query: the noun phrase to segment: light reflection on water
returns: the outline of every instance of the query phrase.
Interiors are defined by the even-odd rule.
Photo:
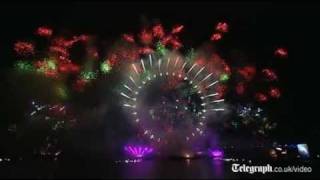
[[[229,166],[225,166],[225,162],[223,160],[203,159],[182,159],[178,160],[144,160],[138,163],[121,163],[120,174],[122,174],[122,178],[160,178],[158,177],[165,178],[220,178],[224,178],[225,176],[226,168],[231,168],[231,163]]]
[[[213,159],[212,162],[213,167],[213,171],[215,172],[217,178],[219,178],[219,179],[224,177],[224,172],[223,174],[224,170],[224,161],[216,159]]]
[[[263,174],[259,173],[253,175],[246,173],[235,173],[231,171],[232,164],[235,163],[257,165],[266,165],[268,162],[275,166],[283,167],[301,164],[312,167],[313,172],[309,174],[301,173],[291,173],[295,177],[298,175],[312,177],[319,177],[319,171],[315,170],[319,167],[319,161],[308,161],[304,163],[296,161],[297,162],[289,161],[290,162],[278,161],[250,160],[243,161],[243,158],[216,159],[207,158],[185,159],[160,159],[157,158],[153,159],[141,160],[137,159],[125,159],[117,161],[112,161],[104,159],[98,159],[90,161],[86,160],[75,159],[56,162],[41,160],[25,160],[5,162],[1,162],[5,170],[0,176],[12,178],[46,178],[97,178],[101,179],[112,178],[120,178],[127,179],[132,178],[136,179],[147,178],[152,179],[161,178],[197,179],[203,178],[212,179],[234,178],[245,177],[249,178],[256,177],[266,177],[270,178],[276,175],[272,173]]]
[[[150,160],[144,160],[137,163],[128,163],[123,165],[120,170],[121,172],[121,174],[125,179],[130,178],[150,178],[154,177],[154,161]]]

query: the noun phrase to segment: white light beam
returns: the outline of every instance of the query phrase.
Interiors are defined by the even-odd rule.
[[[144,72],[146,71],[143,59],[141,59],[141,62]]]
[[[216,81],[212,83],[205,88],[208,88],[216,84],[217,83],[219,82],[217,81]]]

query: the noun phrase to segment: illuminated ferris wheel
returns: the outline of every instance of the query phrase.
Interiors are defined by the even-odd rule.
[[[176,55],[171,55],[161,58],[157,58],[151,54],[138,62],[129,65],[127,77],[123,83],[123,87],[120,93],[122,97],[122,105],[125,111],[147,139],[160,143],[171,137],[178,137],[179,139],[187,142],[198,136],[204,136],[207,120],[211,115],[220,111],[224,111],[224,101],[216,90],[219,79],[214,74],[207,71],[205,66],[198,65],[197,63],[191,63]]]

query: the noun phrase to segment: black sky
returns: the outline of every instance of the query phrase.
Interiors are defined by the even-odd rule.
[[[35,28],[41,25],[48,25],[56,29],[63,29],[73,32],[85,32],[95,34],[107,41],[113,39],[124,32],[137,32],[143,24],[156,19],[163,23],[167,28],[179,22],[187,27],[182,37],[191,46],[195,47],[207,40],[213,30],[214,24],[219,21],[225,21],[229,22],[231,30],[223,45],[222,50],[228,53],[228,49],[238,49],[242,51],[259,66],[268,65],[274,49],[278,46],[288,47],[289,53],[289,59],[280,66],[281,86],[285,92],[277,107],[282,107],[276,111],[281,131],[287,134],[286,139],[296,139],[316,144],[316,137],[318,133],[318,119],[312,116],[316,113],[316,107],[303,99],[312,99],[317,93],[312,91],[315,82],[308,82],[317,72],[316,67],[312,66],[313,62],[318,60],[318,56],[313,55],[316,51],[318,33],[319,5],[313,4],[301,3],[247,2],[238,3],[232,2],[221,3],[199,2],[158,2],[154,3],[144,2],[115,2],[111,3],[99,2],[75,2],[43,3],[38,2],[28,3],[5,3],[0,5],[0,56],[1,74],[5,74],[14,60],[12,45],[16,40],[27,39],[31,36]]]

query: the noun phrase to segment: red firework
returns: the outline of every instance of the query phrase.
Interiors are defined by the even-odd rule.
[[[166,46],[170,41],[171,43],[171,39],[174,38],[170,35],[168,36],[167,36],[161,39],[161,43]]]
[[[18,55],[22,55],[22,56],[26,55],[30,55],[34,54],[34,46],[33,44],[28,42],[19,41],[15,43],[14,46],[14,50]]]
[[[200,57],[199,58],[195,60],[195,62],[197,65],[204,66],[206,64],[206,60],[204,58]]]
[[[152,32],[149,31],[145,29],[143,30],[142,31],[139,36],[140,40],[142,43],[147,45],[152,43],[153,39]]]
[[[216,91],[218,94],[216,97],[217,97],[217,99],[223,98],[225,95],[227,91],[227,86],[223,84],[219,84],[218,86],[217,84]]]
[[[180,41],[176,36],[174,39],[173,37],[170,41],[170,45],[171,44],[173,49],[178,49],[182,47],[182,43]]]
[[[154,50],[152,48],[148,47],[141,47],[143,48],[139,48],[139,54],[145,54],[143,55],[147,54],[150,54],[154,52]]]
[[[255,98],[257,101],[262,103],[268,101],[268,97],[263,93],[259,92],[255,94]]]
[[[277,75],[273,70],[269,68],[266,68],[261,71],[265,79],[269,81],[274,81],[278,80],[278,76]]]
[[[231,74],[231,70],[229,65],[224,61],[222,62],[223,68],[224,73],[227,73],[229,76]]]
[[[287,49],[283,48],[279,48],[277,49],[276,49],[274,53],[275,55],[276,56],[282,58],[284,58],[288,57],[288,53]]]
[[[49,70],[47,71],[44,72],[44,73],[46,77],[57,78],[58,74],[57,75],[57,71],[53,71]]]
[[[77,36],[77,39],[78,41],[87,42],[89,39],[90,38],[89,35],[81,34],[83,35]]]
[[[245,83],[241,82],[237,83],[237,84],[235,89],[237,94],[239,95],[243,95],[244,94],[247,87]]]
[[[114,54],[109,55],[107,59],[107,60],[111,66],[114,66],[119,64],[119,60],[117,59],[119,59],[117,54],[113,53]]]
[[[66,39],[62,37],[55,38],[52,42],[53,46],[58,46],[64,48],[70,48],[76,43],[81,41],[82,42],[87,42],[89,40],[89,36],[87,35],[82,35],[78,36],[73,36],[72,39]]]
[[[214,54],[211,55],[210,60],[209,58],[207,61],[205,57],[199,57],[198,59],[203,61],[203,63],[207,63],[207,67],[209,71],[214,73],[216,76],[220,76],[223,73],[227,73],[225,74],[231,75],[231,70],[229,66],[225,61],[225,60],[220,57],[219,55],[214,53]],[[201,62],[200,60],[199,62]]]
[[[69,57],[69,53],[67,49],[63,47],[57,46],[51,46],[50,48],[49,46],[49,51],[52,53],[65,57]]]
[[[175,25],[172,30],[171,33],[174,34],[180,33],[183,29],[185,27],[182,25]]]
[[[96,59],[99,58],[99,54],[97,49],[93,47],[89,47],[87,48],[87,52],[90,58],[91,57]]]
[[[75,73],[79,72],[80,68],[78,65],[71,63],[67,63],[63,64],[60,64],[59,67],[59,71],[62,73]]]
[[[228,24],[225,22],[219,22],[216,26],[215,30],[220,32],[224,33],[228,32]]]
[[[275,87],[272,87],[270,88],[268,94],[269,92],[269,96],[273,97],[271,98],[277,98],[275,99],[280,98],[281,94],[279,89]]]
[[[121,58],[122,56],[122,59],[131,61],[135,61],[135,60],[139,59],[139,54],[138,50],[134,49],[123,49],[118,52],[118,53]]]
[[[123,34],[122,36],[123,40],[124,40],[130,43],[134,43],[135,42],[134,37],[133,35],[129,34]]]
[[[72,46],[74,42],[73,40],[66,40],[65,38],[59,37],[54,39],[53,38],[52,44],[53,46],[57,46],[63,48],[68,48]]]
[[[160,24],[155,25],[152,29],[153,35],[153,36],[157,38],[163,38],[163,37],[165,34],[163,26]]]
[[[222,39],[222,34],[220,33],[213,33],[210,39],[212,41],[217,41]]]
[[[253,66],[248,65],[248,66],[243,67],[238,69],[238,73],[247,81],[251,81],[254,77],[256,73],[256,68]]]
[[[54,31],[50,28],[49,27],[45,27],[43,26],[44,27],[40,27],[36,30],[36,34],[42,37],[48,37],[52,36],[53,32]]]

